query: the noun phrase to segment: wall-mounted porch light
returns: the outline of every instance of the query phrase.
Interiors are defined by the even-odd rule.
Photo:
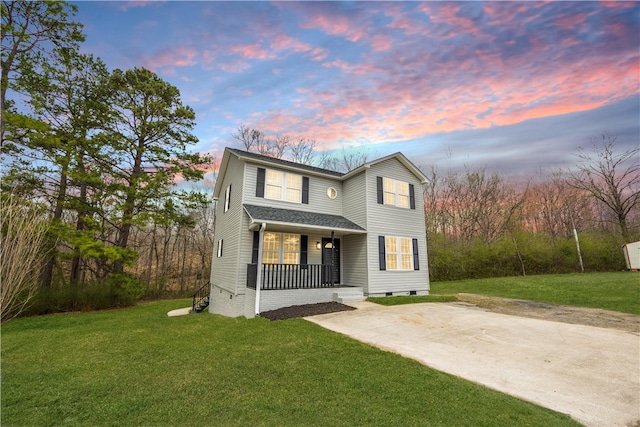
[[[321,248],[321,244],[320,242],[316,242],[316,249],[320,250]]]

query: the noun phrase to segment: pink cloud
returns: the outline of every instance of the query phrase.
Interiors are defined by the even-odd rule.
[[[582,13],[571,16],[561,16],[556,22],[557,26],[561,28],[568,29],[573,29],[581,24],[585,21],[588,16],[587,14]]]
[[[429,15],[431,21],[435,23],[445,23],[453,27],[456,32],[474,33],[477,28],[473,21],[465,16],[459,14],[461,7],[460,3],[450,2],[446,2],[444,3],[440,3],[436,13]]]
[[[117,5],[120,10],[125,11],[134,8],[150,6],[156,4],[165,3],[165,1],[157,0],[145,1],[141,0],[139,1],[121,1],[117,2]]]
[[[317,72],[331,80],[331,89],[326,88],[320,78],[296,89],[293,107],[250,113],[251,125],[269,133],[286,133],[292,136],[311,137],[327,147],[339,144],[409,140],[440,132],[508,125],[527,120],[592,109],[638,94],[639,58],[637,52],[621,61],[601,45],[593,44],[593,52],[588,52],[578,31],[567,31],[582,25],[589,25],[591,11],[575,14],[561,3],[482,3],[482,14],[473,19],[467,17],[460,3],[426,3],[419,4],[420,11],[393,4],[383,10],[389,24],[381,31],[370,31],[367,12],[360,11],[348,17],[319,7],[313,16],[305,15],[301,26],[357,43],[357,49],[368,43],[373,48],[356,57],[332,55],[325,49],[313,46],[283,34],[273,34],[271,38],[261,36],[261,40],[271,40],[270,53],[280,58],[283,53],[298,52],[304,57],[321,61],[322,69]],[[629,28],[616,21],[603,30],[607,37],[622,40],[629,39]],[[243,58],[259,59],[266,47],[258,42],[233,53]],[[543,28],[547,31],[524,31],[525,26]],[[558,13],[549,13],[544,7],[557,7]]]
[[[393,41],[389,36],[382,34],[376,34],[371,37],[371,45],[375,51],[384,51],[389,50],[392,46]]]
[[[393,69],[384,71],[371,65],[352,65],[342,61],[334,61],[323,65],[345,70],[343,90],[319,91],[303,88],[296,89],[299,96],[296,107],[309,110],[307,114],[291,111],[268,112],[260,116],[260,126],[280,132],[296,132],[302,136],[311,136],[324,143],[332,145],[351,140],[365,140],[370,142],[397,141],[417,138],[434,133],[466,129],[508,125],[531,119],[593,109],[638,93],[637,77],[639,70],[637,57],[615,67],[606,62],[588,67],[555,67],[540,73],[538,64],[518,64],[516,69],[497,54],[486,53],[481,58],[488,71],[459,83],[457,70],[431,68],[429,73],[419,77],[409,85],[401,78],[395,78]],[[356,82],[362,81],[362,74],[373,87],[369,90]],[[461,68],[474,68],[471,62],[462,62]],[[356,70],[363,72],[368,68],[370,73],[357,74]],[[526,61],[524,58],[510,61]]]
[[[271,59],[274,57],[268,50],[262,47],[262,41],[258,41],[251,44],[245,45],[241,45],[233,46],[229,47],[229,52],[236,54],[240,54],[242,57],[250,59],[258,59],[262,60]]]
[[[361,30],[356,28],[348,17],[335,14],[331,15],[325,14],[319,14],[307,19],[302,25],[303,28],[318,28],[327,34],[340,36],[345,38],[350,41],[355,42],[359,40],[365,33]]]
[[[310,51],[307,55],[314,61],[321,61],[325,59],[326,59],[329,54],[329,50],[322,48],[314,48],[314,49]]]
[[[597,3],[601,6],[609,8],[617,8],[624,9],[629,8],[634,6],[637,2],[613,0],[601,0]]]
[[[292,50],[296,52],[304,52],[309,51],[313,48],[308,44],[300,41],[290,37],[284,34],[280,33],[275,36],[271,44],[271,47],[277,50]]]
[[[162,69],[166,72],[173,72],[176,67],[183,67],[192,66],[197,63],[196,58],[198,54],[197,50],[191,47],[183,46],[176,46],[172,47],[164,48],[142,59],[144,66],[152,70],[157,70]]]

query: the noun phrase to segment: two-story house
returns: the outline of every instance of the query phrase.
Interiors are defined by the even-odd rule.
[[[210,312],[234,317],[239,316],[253,317],[261,312],[289,306],[342,300],[346,293],[352,296],[428,295],[429,280],[422,185],[428,180],[402,153],[396,153],[370,162],[345,174],[226,147],[213,196],[217,201],[215,237],[210,283]]]

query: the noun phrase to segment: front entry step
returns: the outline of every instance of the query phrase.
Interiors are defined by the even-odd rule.
[[[358,302],[365,301],[366,298],[364,297],[363,288],[359,287],[347,287],[345,288],[336,289],[333,293],[333,301],[340,303]]]

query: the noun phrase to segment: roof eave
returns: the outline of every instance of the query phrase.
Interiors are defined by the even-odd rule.
[[[261,159],[244,155],[240,152],[231,152],[239,159],[248,163],[252,163],[294,171],[306,175],[312,175],[319,176],[336,180],[340,180],[344,174],[338,172],[332,173],[325,173],[308,169],[304,167],[306,165],[296,166],[276,162],[280,159],[274,159],[275,161],[271,161],[268,159]]]
[[[226,170],[228,166],[230,156],[235,154],[227,148],[225,148],[220,166],[218,173],[218,179],[216,179],[216,183],[214,187],[214,195],[213,193],[214,198],[219,198],[222,190],[222,184],[223,178],[226,173]]]

